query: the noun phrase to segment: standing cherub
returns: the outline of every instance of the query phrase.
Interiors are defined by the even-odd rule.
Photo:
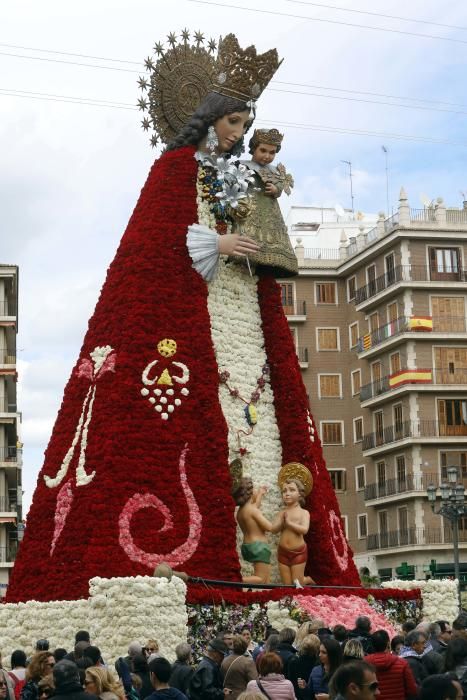
[[[249,213],[245,219],[234,223],[234,228],[239,228],[242,234],[251,238],[262,247],[258,253],[248,253],[248,261],[258,267],[267,266],[269,270],[273,268],[275,276],[283,278],[298,275],[297,259],[291,245],[286,225],[283,219],[278,200],[283,191],[290,195],[293,179],[286,171],[282,164],[272,165],[275,156],[280,151],[283,135],[276,129],[256,129],[248,144],[252,160],[241,162],[254,172],[254,185],[249,190]]]
[[[232,491],[233,498],[239,507],[236,514],[238,524],[242,531],[244,539],[241,549],[241,553],[244,560],[252,563],[254,568],[254,575],[242,577],[245,583],[269,583],[270,571],[271,548],[267,541],[266,532],[272,531],[272,524],[263,514],[261,510],[261,501],[267,490],[267,486],[261,486],[255,492],[251,477],[242,477]]]
[[[283,466],[279,475],[279,483],[281,487],[283,501],[285,508],[277,514],[272,525],[272,533],[280,532],[280,536],[277,554],[281,579],[284,584],[299,583],[300,585],[313,582],[311,578],[304,575],[308,555],[307,546],[304,537],[308,532],[310,525],[310,514],[305,508],[305,496],[311,491],[311,475],[305,467],[297,463]],[[298,471],[303,480],[291,475]],[[304,480],[308,483],[305,489]]]

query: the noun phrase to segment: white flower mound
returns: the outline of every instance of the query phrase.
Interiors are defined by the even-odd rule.
[[[394,580],[381,583],[383,588],[393,588],[403,590],[411,590],[415,588],[420,588],[422,596],[423,606],[423,617],[424,621],[446,620],[452,622],[458,615],[459,610],[458,605],[458,581],[447,579],[431,579],[427,580],[414,580],[410,581]]]
[[[288,608],[286,607],[281,608],[278,602],[269,602],[267,605],[267,615],[270,625],[277,630],[281,630],[286,627],[294,629],[298,629],[298,623],[290,617]]]
[[[219,370],[226,370],[230,373],[229,386],[236,389],[245,400],[249,401],[253,392],[257,389],[257,379],[262,376],[262,368],[266,362],[259,304],[257,296],[257,276],[251,276],[244,265],[233,263],[226,264],[222,259],[217,277],[209,285],[208,305],[211,321],[211,332]],[[267,485],[269,489],[262,502],[262,509],[266,517],[272,519],[283,504],[276,479],[282,463],[282,451],[273,401],[273,393],[268,379],[259,401],[255,404],[259,420],[249,436],[240,432],[241,444],[249,451],[242,459],[244,466],[244,473],[252,478],[255,486]],[[251,431],[244,414],[245,404],[240,398],[231,396],[225,384],[219,384],[219,396],[221,405],[229,430],[229,460],[239,457],[238,431]],[[276,554],[277,544],[273,542],[271,580],[279,580]],[[251,567],[241,560],[243,574],[251,573]],[[238,528],[238,545],[242,543],[242,535]]]
[[[188,618],[185,603],[186,587],[182,580],[175,577],[170,581],[164,578],[137,576],[133,577],[104,579],[99,577],[90,580],[90,596],[87,600],[69,601],[55,601],[44,603],[33,601],[25,603],[0,605],[0,647],[3,657],[8,660],[13,650],[21,648],[31,655],[36,640],[42,638],[49,639],[51,649],[63,647],[70,651],[73,647],[75,633],[81,629],[89,630],[92,642],[98,645],[106,662],[112,665],[119,656],[126,656],[130,641],[139,641],[143,644],[150,638],[158,639],[162,656],[175,661],[174,646],[186,640]]]

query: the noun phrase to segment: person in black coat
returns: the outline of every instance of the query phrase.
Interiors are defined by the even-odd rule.
[[[371,640],[371,620],[366,616],[358,616],[355,622],[355,627],[349,634],[349,639],[357,639],[361,642],[365,655],[374,653],[374,651]]]
[[[293,644],[295,637],[295,631],[291,628],[283,628],[279,634],[279,642],[275,651],[279,655],[282,660],[285,678],[290,680],[289,673],[289,665],[292,659],[297,656],[297,651]]]
[[[216,638],[210,642],[204,656],[194,672],[189,685],[189,695],[191,700],[224,700],[223,680],[220,669],[220,665],[229,652],[227,645],[220,639]]]
[[[293,683],[295,694],[297,700],[312,700],[312,694],[306,683],[311,674],[312,669],[319,663],[320,638],[314,634],[309,634],[302,639],[297,655],[290,658],[288,666],[289,680]],[[300,678],[304,686],[300,687],[299,682]]]
[[[53,674],[55,689],[54,700],[99,700],[97,696],[84,691],[80,682],[79,670],[75,663],[69,660],[64,659],[54,665]]]
[[[175,651],[177,659],[172,666],[172,672],[169,681],[169,686],[175,688],[176,688],[186,695],[187,695],[190,682],[194,672],[194,670],[191,666],[191,657],[192,651],[190,646],[187,642],[182,642],[176,646]]]

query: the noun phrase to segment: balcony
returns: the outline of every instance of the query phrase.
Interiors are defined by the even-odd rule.
[[[457,368],[434,368],[412,369],[406,368],[393,374],[384,376],[380,379],[362,386],[360,390],[360,399],[361,403],[375,398],[402,387],[412,386],[416,386],[418,391],[420,386],[430,385],[437,389],[444,386],[452,390],[454,385],[467,385],[467,368],[455,369]]]
[[[17,511],[17,504],[15,503],[10,503],[9,499],[4,497],[0,497],[0,513],[16,513]]]
[[[15,467],[21,464],[22,456],[22,449],[18,448],[15,446],[8,446],[4,447],[0,447],[0,463],[2,467],[6,466],[10,466]]]
[[[412,492],[426,492],[427,486],[438,483],[440,475],[431,473],[425,474],[408,474],[403,478],[395,478],[387,479],[382,483],[374,483],[365,485],[364,497],[366,501],[406,494]]]
[[[467,324],[464,316],[442,316],[402,316],[384,325],[377,328],[373,331],[360,337],[357,342],[357,352],[360,353],[368,351],[375,347],[392,338],[399,336],[404,333],[416,333],[420,339],[426,334],[431,333],[467,333]]]
[[[304,369],[308,367],[308,347],[298,346],[296,349],[297,356],[299,360],[300,367]]]
[[[292,304],[282,304],[284,312],[286,316],[289,321],[305,321],[307,316],[306,301],[304,300],[294,300]]]
[[[391,270],[378,277],[356,290],[354,301],[357,306],[386,290],[394,286],[400,282],[431,282],[435,281],[442,282],[463,282],[467,281],[467,271],[461,268],[457,269],[441,270],[432,267],[419,265],[407,265],[409,266],[398,265]]]
[[[447,527],[443,529],[439,528],[410,528],[403,530],[396,530],[379,533],[369,534],[367,538],[367,550],[371,551],[378,550],[402,547],[406,547],[452,544],[452,533],[451,528]],[[467,530],[459,530],[459,543],[467,543]]]
[[[0,549],[0,566],[3,564],[9,564],[14,563],[17,551],[17,548],[13,546],[9,547],[2,546]]]
[[[0,348],[0,365],[16,365],[16,352],[14,349],[4,348]]]
[[[395,443],[405,439],[414,439],[418,441],[428,442],[432,439],[441,438],[464,438],[467,434],[467,425],[451,425],[434,420],[418,420],[414,421],[404,421],[395,425],[391,425],[364,435],[363,438],[362,448],[363,452]]]
[[[0,317],[15,317],[17,313],[16,305],[16,301],[13,299],[5,299],[0,301]]]
[[[16,402],[10,402],[7,396],[6,395],[4,396],[0,396],[0,413],[13,413],[13,414],[17,413],[17,406]]]

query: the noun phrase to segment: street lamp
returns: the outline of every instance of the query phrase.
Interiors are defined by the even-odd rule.
[[[461,609],[460,572],[459,561],[459,520],[467,515],[467,506],[465,488],[458,480],[459,473],[457,467],[449,467],[447,470],[447,477],[448,481],[441,484],[439,488],[441,497],[441,503],[440,507],[436,509],[437,495],[437,488],[432,484],[427,487],[427,494],[428,500],[434,513],[440,515],[451,523],[453,535],[454,563],[455,577],[458,581],[458,593],[459,609]]]

